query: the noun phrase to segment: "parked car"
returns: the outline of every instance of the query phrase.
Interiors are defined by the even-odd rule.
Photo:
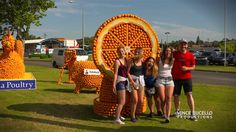
[[[195,51],[193,50],[188,50],[194,55],[194,59],[198,58],[196,57],[198,56],[202,55],[200,54],[202,53],[196,50]]]
[[[236,55],[233,59],[233,63],[236,67]]]
[[[88,55],[92,55],[92,51],[90,50],[88,51],[87,52]]]
[[[208,65],[209,63],[210,60],[211,62],[212,56],[211,57],[212,53],[210,52],[205,52],[207,51],[203,52],[202,53],[202,54],[198,56],[196,56],[196,64],[201,65]]]
[[[231,65],[236,65],[236,53],[231,53],[230,55],[229,53],[228,60],[228,64]]]
[[[220,54],[214,57],[213,56],[212,62],[213,64],[224,65],[225,60],[224,55],[224,54],[222,51]],[[228,65],[228,57],[229,53],[226,53],[226,65]]]
[[[64,55],[66,49],[69,49],[67,48],[56,48],[53,50],[52,59],[52,66],[55,67],[62,67],[64,63],[64,57],[65,53]],[[86,61],[88,60],[88,56],[86,52],[86,51],[81,48],[69,48],[71,49],[75,49],[76,51],[76,56],[77,54],[76,60],[79,61]]]

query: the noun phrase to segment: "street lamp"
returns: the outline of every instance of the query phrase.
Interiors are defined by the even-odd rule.
[[[83,42],[82,40],[83,49],[84,51],[84,44],[85,46],[84,41],[84,10],[82,6],[82,38]]]
[[[166,42],[168,45],[168,35],[171,33],[169,32],[165,32],[167,38]]]
[[[82,15],[82,24],[81,22],[82,30],[82,47],[84,51],[85,40],[84,39],[84,10],[82,6],[82,13],[81,11]],[[74,1],[72,0],[70,0],[69,3],[74,3]]]

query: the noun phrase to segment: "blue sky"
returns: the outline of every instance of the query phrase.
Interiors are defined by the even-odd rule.
[[[224,0],[56,0],[57,8],[47,10],[47,16],[41,20],[42,26],[38,27],[32,26],[29,32],[35,35],[43,37],[43,33],[47,33],[47,38],[56,37],[63,37],[73,39],[82,38],[82,7],[84,11],[84,32],[85,36],[93,36],[100,25],[108,19],[119,14],[130,13],[137,15],[149,22],[156,32],[159,40],[166,41],[167,39],[165,32],[169,32],[168,41],[177,40],[183,38],[190,40],[196,41],[198,34],[202,40],[206,41],[221,40],[224,36]],[[226,37],[231,39],[232,38],[236,39],[236,0],[226,0],[227,5],[226,26]]]

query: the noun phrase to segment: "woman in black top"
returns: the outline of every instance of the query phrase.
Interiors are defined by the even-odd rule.
[[[143,72],[143,68],[142,64],[143,60],[143,49],[141,48],[136,48],[135,52],[135,56],[129,61],[128,66],[128,76],[130,80],[131,86],[131,120],[132,122],[136,122],[137,121],[137,117],[135,116],[136,110],[137,107],[137,113],[138,113],[142,112],[142,108],[144,93],[144,85],[145,87]]]

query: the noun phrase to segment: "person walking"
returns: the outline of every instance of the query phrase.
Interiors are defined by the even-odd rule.
[[[192,79],[191,70],[192,72],[195,68],[195,60],[193,54],[187,50],[188,46],[188,42],[186,40],[182,39],[181,41],[180,39],[178,50],[173,53],[173,56],[175,60],[174,63],[172,71],[172,75],[174,80],[174,86],[175,84],[174,91],[174,97],[175,111],[174,115],[177,117],[180,116],[181,112],[180,111],[180,102],[179,97],[181,93],[181,88],[183,87],[185,94],[187,98],[187,102],[189,107],[191,111],[190,119],[194,121],[196,121],[195,111],[195,107],[194,100],[192,93]]]

